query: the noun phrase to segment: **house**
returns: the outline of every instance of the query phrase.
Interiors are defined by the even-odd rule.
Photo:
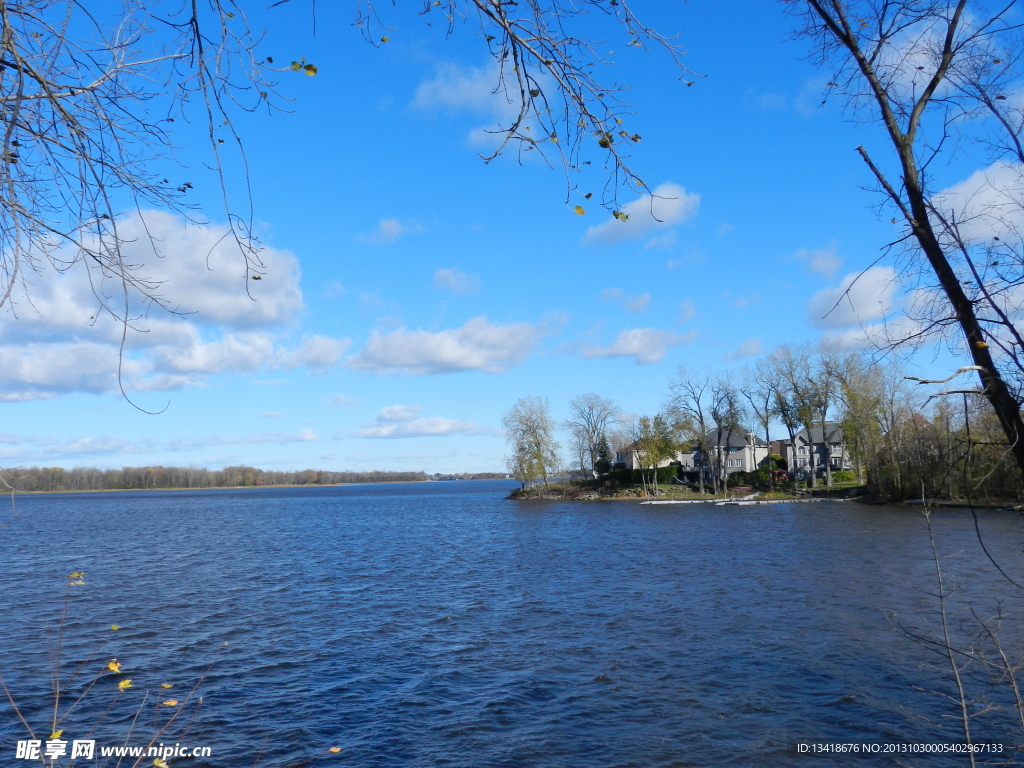
[[[643,452],[638,446],[638,442],[631,442],[615,452],[615,467],[629,469],[649,469],[650,467],[644,461]],[[665,467],[679,462],[679,457],[686,455],[692,456],[692,454],[685,454],[677,453],[672,457],[664,459],[657,464],[658,467]]]
[[[788,461],[789,449],[791,445],[791,441],[787,439],[776,439],[769,442],[769,451],[771,455],[780,456],[784,462],[788,465]]]
[[[826,461],[833,471],[853,469],[842,426],[835,422],[826,422],[824,432],[820,423],[809,430],[805,427],[796,434],[791,444],[786,445],[788,451],[785,455],[790,471],[797,474],[798,479],[806,479],[813,467],[822,476]]]
[[[705,478],[709,483],[720,454],[725,474],[756,470],[768,460],[768,444],[755,436],[742,430],[723,430],[720,436],[717,429],[709,432],[704,442],[707,449],[706,456],[698,446],[692,446],[689,451],[680,451],[658,463],[659,467],[674,465],[678,466],[677,474],[682,477],[696,482],[698,473],[703,469]],[[634,442],[622,447],[616,454],[616,466],[628,469],[647,468],[643,461],[643,453]]]
[[[710,479],[712,472],[719,466],[719,459],[726,475],[738,472],[754,471],[769,462],[769,444],[746,430],[724,430],[720,432],[716,429],[707,433],[704,451],[697,447],[692,455],[694,459],[694,469],[690,471],[695,475],[703,466],[706,481]]]

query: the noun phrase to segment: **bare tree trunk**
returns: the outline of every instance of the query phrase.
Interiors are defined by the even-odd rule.
[[[962,51],[958,35],[965,25],[968,0],[959,0],[954,7],[940,9],[934,17],[945,25],[945,34],[933,52],[938,67],[909,105],[901,104],[898,93],[876,73],[876,60],[861,48],[853,20],[847,17],[847,4],[836,0],[807,0],[808,7],[820,20],[829,34],[844,48],[865,80],[901,165],[900,183],[895,187],[873,162],[862,145],[858,150],[886,194],[899,209],[949,303],[953,317],[962,333],[973,362],[977,367],[983,393],[996,415],[1020,473],[1024,476],[1024,420],[1021,416],[1020,407],[995,363],[973,301],[968,297],[937,236],[928,204],[928,195],[923,186],[914,150],[925,110],[949,74],[954,61]],[[907,126],[901,125],[900,109],[907,106],[903,114]],[[870,27],[871,22],[857,19],[865,27]],[[967,48],[963,55],[968,57],[973,49]],[[882,4],[888,11],[890,4]]]
[[[831,467],[832,458],[831,453],[831,443],[828,437],[825,417],[823,412],[821,423],[822,429],[822,441],[824,452],[824,456],[826,476],[826,487],[832,487],[833,483]]]

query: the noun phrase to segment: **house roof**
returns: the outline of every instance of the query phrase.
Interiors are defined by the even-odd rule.
[[[795,436],[795,440],[799,442],[820,444],[824,442],[837,443],[844,442],[845,437],[844,432],[840,424],[836,422],[826,422],[826,428],[827,440],[822,440],[822,428],[820,424],[812,427],[808,436],[808,431],[806,427],[800,430]]]
[[[720,437],[717,429],[710,430],[707,434],[708,443],[713,446],[717,445],[721,447],[743,447],[750,445],[761,447],[767,447],[767,442],[744,430],[735,428],[731,430],[723,429]]]

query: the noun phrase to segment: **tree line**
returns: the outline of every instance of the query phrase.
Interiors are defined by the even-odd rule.
[[[624,413],[612,400],[592,392],[569,400],[569,417],[560,423],[553,420],[549,400],[539,396],[523,397],[506,413],[503,421],[510,448],[508,471],[523,484],[546,483],[554,476],[606,477],[616,452],[631,451],[639,464],[642,484],[657,489],[659,465],[698,450],[707,470],[697,473],[697,491],[705,492],[705,476],[712,492],[721,493],[730,481],[725,456],[716,446],[728,445],[733,435],[754,436],[770,444],[773,433],[793,441],[802,430],[820,440],[808,453],[808,484],[832,486],[835,480],[828,441],[833,423],[841,427],[855,478],[881,499],[934,498],[1021,498],[1024,488],[1012,445],[1008,441],[999,418],[981,389],[936,389],[946,381],[929,381],[909,376],[901,362],[821,344],[786,344],[736,373],[680,366],[666,383],[665,397],[657,412],[643,415]],[[777,455],[753,473],[743,472],[742,480],[773,486],[772,467],[784,466]],[[958,369],[950,379],[971,369]]]
[[[258,469],[250,466],[238,465],[216,470],[194,467],[166,467],[162,466],[130,467],[119,469],[36,467],[13,469],[0,472],[0,486],[19,492],[84,491],[121,490],[225,488],[289,485],[310,486],[367,483],[428,481],[428,476],[423,472],[393,472],[389,471],[339,472],[310,469],[290,472]]]

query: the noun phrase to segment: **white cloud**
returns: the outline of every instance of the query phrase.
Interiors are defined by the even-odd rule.
[[[471,294],[479,290],[480,284],[479,275],[468,273],[455,268],[445,269],[439,268],[435,271],[433,285],[435,290],[446,290],[461,294]]]
[[[822,337],[827,343],[839,349],[848,350],[877,349],[887,347],[894,343],[920,335],[924,330],[924,325],[919,321],[903,315],[898,315],[884,322],[871,323],[826,334]]]
[[[425,231],[421,224],[410,221],[401,221],[395,218],[380,219],[375,231],[359,235],[355,239],[371,245],[387,245],[396,241],[404,234],[419,234]]]
[[[958,221],[960,236],[970,245],[991,245],[996,237],[1004,242],[1019,237],[1024,230],[1024,165],[1017,163],[996,162],[988,167],[974,172],[965,180],[942,191],[932,199],[933,207],[948,221]]]
[[[197,438],[177,439],[168,441],[165,445],[166,450],[190,450],[215,445],[284,444],[321,442],[321,438],[311,429],[303,429],[296,433],[266,433],[244,436],[209,436]]]
[[[312,430],[305,429],[295,433],[266,433],[239,436],[209,435],[160,441],[152,439],[130,440],[108,436],[90,436],[68,439],[64,439],[35,435],[30,436],[4,435],[0,440],[0,444],[18,445],[16,456],[21,463],[47,462],[84,456],[97,456],[107,454],[122,459],[127,455],[140,455],[154,452],[179,451],[193,452],[197,449],[212,446],[264,444],[287,444],[320,442],[321,438]]]
[[[456,435],[471,435],[498,434],[494,431],[473,422],[437,417],[420,417],[421,406],[392,405],[382,409],[374,422],[366,424],[353,435],[359,438],[391,438],[434,437]]]
[[[808,303],[807,308],[811,321],[816,327],[824,329],[840,329],[872,322],[886,317],[896,305],[898,286],[896,271],[890,267],[876,266],[859,273],[850,273],[845,276],[838,287],[825,289],[815,294]]]
[[[735,351],[726,354],[725,359],[730,361],[746,357],[760,355],[764,351],[759,338],[753,338],[742,341]]]
[[[346,407],[360,402],[358,399],[342,393],[338,393],[331,396],[328,400],[328,405],[335,407]]]
[[[519,114],[521,105],[518,93],[515,89],[504,90],[501,86],[501,75],[498,66],[493,61],[481,67],[462,66],[450,63],[439,66],[432,77],[419,85],[412,101],[412,107],[426,111],[467,112],[483,116],[487,122],[471,130],[467,137],[469,145],[488,150],[496,149],[500,143],[501,125],[509,126]]]
[[[0,346],[0,401],[14,402],[46,398],[74,391],[96,393],[114,390],[117,386],[117,349],[109,345],[74,341],[44,344],[32,343],[18,346],[10,345]],[[129,377],[137,372],[137,367],[130,360],[127,373]]]
[[[286,251],[264,247],[258,256],[263,266],[259,281],[247,279],[245,261],[225,226],[200,227],[169,213],[148,211],[118,219],[119,234],[125,241],[122,251],[126,263],[132,265],[133,276],[155,286],[153,292],[192,325],[215,325],[244,330],[294,323],[303,307],[297,259]],[[122,326],[100,309],[96,293],[115,297],[122,292],[118,279],[88,271],[87,264],[81,261],[75,268],[31,285],[31,298],[15,293],[0,320],[0,336],[35,334],[103,335],[110,340],[120,340]],[[182,324],[178,318],[155,310],[138,296],[131,296],[129,312],[134,328],[145,331],[152,339],[177,337]]]
[[[650,238],[644,245],[644,249],[655,250],[665,250],[669,249],[677,243],[678,235],[674,229],[665,233]]]
[[[759,294],[755,292],[747,296],[741,296],[733,297],[732,292],[726,291],[720,294],[721,299],[729,301],[730,305],[737,308],[744,308],[760,302],[760,298]]]
[[[694,303],[692,299],[685,299],[678,305],[678,323],[681,324],[691,319],[696,315],[696,311]]]
[[[650,295],[646,293],[640,295],[631,297],[629,298],[624,307],[627,311],[634,312],[642,312],[646,310],[650,302]]]
[[[417,418],[422,409],[420,406],[414,406],[394,405],[383,408],[377,416],[377,420],[381,422],[400,422],[411,421]]]
[[[439,437],[458,435],[493,435],[497,432],[470,421],[461,421],[437,417],[429,417],[398,421],[379,421],[366,425],[355,433],[355,437],[376,439],[389,438]]]
[[[418,86],[412,104],[416,108],[430,110],[440,108],[452,110],[488,113],[501,108],[497,106],[497,101],[504,101],[493,92],[498,83],[499,73],[496,65],[491,64],[481,67],[470,67],[447,63],[438,67],[433,77]]]
[[[802,249],[796,252],[793,258],[806,264],[809,271],[830,280],[842,266],[843,262],[842,258],[837,254],[834,245],[826,249]]]
[[[626,295],[622,289],[616,288],[609,288],[602,291],[600,295],[603,300],[618,303],[621,305],[624,310],[632,312],[642,312],[647,309],[651,298],[649,294],[645,293],[638,295]]]
[[[602,223],[589,228],[582,239],[586,243],[613,243],[639,239],[652,235],[663,238],[665,229],[684,222],[696,215],[700,201],[700,195],[686,192],[685,188],[667,181],[655,188],[652,195],[645,195],[623,206],[621,212],[629,216],[626,221],[612,217]]]
[[[333,367],[339,363],[343,355],[351,345],[351,340],[328,337],[317,335],[311,335],[303,339],[299,348],[291,356],[285,355],[285,361],[281,367],[294,367],[298,365],[303,365],[315,368],[326,368]]]
[[[467,321],[461,328],[435,332],[401,329],[385,334],[373,332],[362,350],[348,359],[347,366],[357,370],[366,370],[381,374],[432,375],[471,370],[499,372],[521,363],[537,345],[540,339],[553,333],[546,322],[536,325],[525,323],[493,326],[483,315]]]
[[[293,345],[284,342],[287,331],[295,326],[303,306],[297,261],[288,252],[268,247],[260,251],[259,281],[247,280],[245,261],[224,226],[200,227],[168,213],[147,212],[126,216],[118,221],[119,235],[127,240],[123,252],[135,275],[155,286],[154,292],[180,314],[171,314],[147,304],[140,296],[129,297],[129,326],[123,358],[119,360],[123,324],[102,309],[93,288],[105,297],[118,296],[118,283],[94,273],[84,263],[31,285],[31,297],[16,293],[0,315],[0,399],[11,401],[53,397],[70,392],[117,392],[119,361],[122,382],[127,390],[154,391],[201,385],[206,375],[224,372],[244,372],[305,366],[322,369],[337,364],[350,341],[312,335]]]
[[[620,331],[611,345],[604,347],[593,345],[585,345],[580,353],[586,358],[633,357],[639,366],[658,362],[667,354],[670,348],[692,341],[696,336],[695,330],[681,336],[672,332],[648,328],[639,328]]]

